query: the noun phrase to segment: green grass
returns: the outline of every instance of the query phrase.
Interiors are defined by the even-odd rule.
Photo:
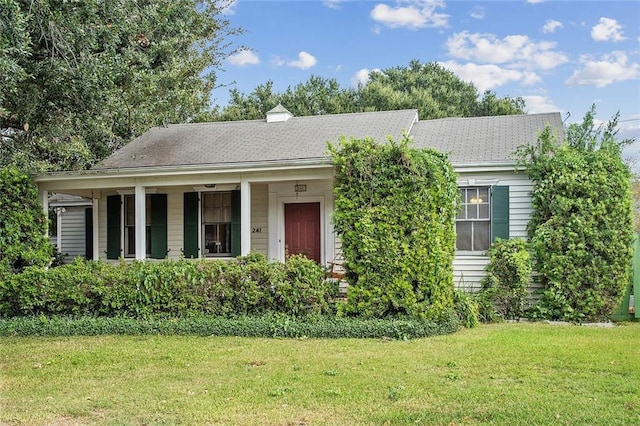
[[[222,337],[158,336],[105,336],[50,338],[14,337],[0,339],[0,424],[221,424],[260,425],[479,424],[522,425],[640,425],[640,323],[604,328],[527,323],[484,326],[450,335],[406,341],[359,339],[267,339]]]

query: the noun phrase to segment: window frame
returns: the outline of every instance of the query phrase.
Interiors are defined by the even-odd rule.
[[[135,194],[123,194],[123,200],[122,223],[122,245],[124,258],[135,258],[136,255],[135,250],[135,230],[136,226],[135,221]],[[151,201],[151,194],[145,194],[145,220],[146,250],[145,257],[150,258],[152,254],[152,240]],[[133,224],[128,223],[129,215],[130,212],[133,216]],[[131,212],[128,211],[128,208],[131,203]]]
[[[199,197],[200,203],[199,213],[200,217],[200,235],[202,251],[202,256],[208,258],[222,258],[233,257],[233,249],[232,226],[233,204],[231,191],[209,191],[205,192],[201,192]],[[210,251],[207,248],[208,236],[207,227],[212,227],[218,238],[214,242],[218,242],[217,246],[222,248],[226,247],[225,251]],[[207,205],[205,198],[210,198],[214,201],[220,201],[220,204]],[[209,215],[205,211],[206,207],[212,209]],[[215,210],[218,210],[218,220],[213,220],[217,217]],[[221,228],[224,235],[220,236]],[[211,221],[206,217],[210,215]]]
[[[455,221],[456,231],[456,252],[467,254],[477,254],[485,252],[490,247],[492,240],[492,193],[491,186],[483,185],[475,185],[471,186],[458,186],[461,197],[460,211],[459,211]],[[459,238],[461,234],[458,230],[458,224],[470,224],[470,229],[469,234],[470,240],[468,245],[471,249],[466,249],[460,248]],[[476,243],[476,237],[479,232],[485,233],[483,241]],[[477,229],[481,224],[487,226],[485,231]],[[476,247],[476,245],[484,243],[481,247]],[[470,213],[472,208],[476,212]],[[482,199],[486,196],[486,200]]]

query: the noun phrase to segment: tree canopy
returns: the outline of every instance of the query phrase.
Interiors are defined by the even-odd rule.
[[[227,3],[213,0],[88,0],[83,2],[60,0],[0,0],[0,82],[2,89],[0,96],[0,164],[13,164],[29,170],[68,169],[85,168],[108,155],[153,125],[194,120],[209,108],[211,92],[215,83],[215,71],[230,52],[229,38],[243,30],[230,27],[222,12]]]
[[[272,80],[260,85],[247,95],[239,92],[236,88],[230,91],[231,97],[229,104],[214,116],[215,120],[238,120],[263,118],[268,111],[280,103],[296,116],[357,112],[408,109],[417,108],[421,119],[519,114],[523,114],[524,102],[523,98],[499,97],[492,91],[486,91],[481,97],[473,84],[463,81],[452,72],[435,63],[422,64],[418,61],[411,61],[407,67],[400,66],[370,73],[368,82],[360,85],[356,88],[342,88],[336,80],[313,76],[306,82],[288,88],[282,93],[274,92]]]

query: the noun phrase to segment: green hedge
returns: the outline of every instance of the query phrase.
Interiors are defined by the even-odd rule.
[[[377,143],[371,139],[357,140],[342,139],[338,147],[330,147],[335,171],[334,189],[335,199],[334,224],[341,241],[347,280],[350,284],[347,303],[343,310],[344,314],[374,318],[402,315],[425,319],[436,319],[453,307],[453,260],[455,252],[455,219],[459,196],[455,172],[446,155],[430,149],[411,149],[406,135],[400,142]]]
[[[325,279],[325,268],[302,256],[291,256],[286,263],[270,262],[261,254],[252,254],[229,261],[189,260],[121,263],[113,265],[102,262],[77,259],[71,264],[49,269],[30,267],[0,283],[0,316],[53,315],[132,316],[137,318],[158,314],[180,316],[196,313],[222,317],[276,313],[293,316],[330,315],[335,314],[335,298],[338,293],[337,284]]]
[[[316,317],[304,319],[279,315],[227,318],[205,316],[195,316],[175,318],[155,317],[144,319],[137,319],[125,317],[56,317],[36,316],[0,319],[0,336],[64,336],[87,335],[183,335],[301,338],[371,338],[412,339],[452,333],[458,329],[459,323],[453,314],[438,323],[407,319],[364,319]]]

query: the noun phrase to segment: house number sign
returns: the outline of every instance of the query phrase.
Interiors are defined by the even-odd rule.
[[[262,228],[260,227],[253,227],[252,229],[252,233],[262,233]]]

